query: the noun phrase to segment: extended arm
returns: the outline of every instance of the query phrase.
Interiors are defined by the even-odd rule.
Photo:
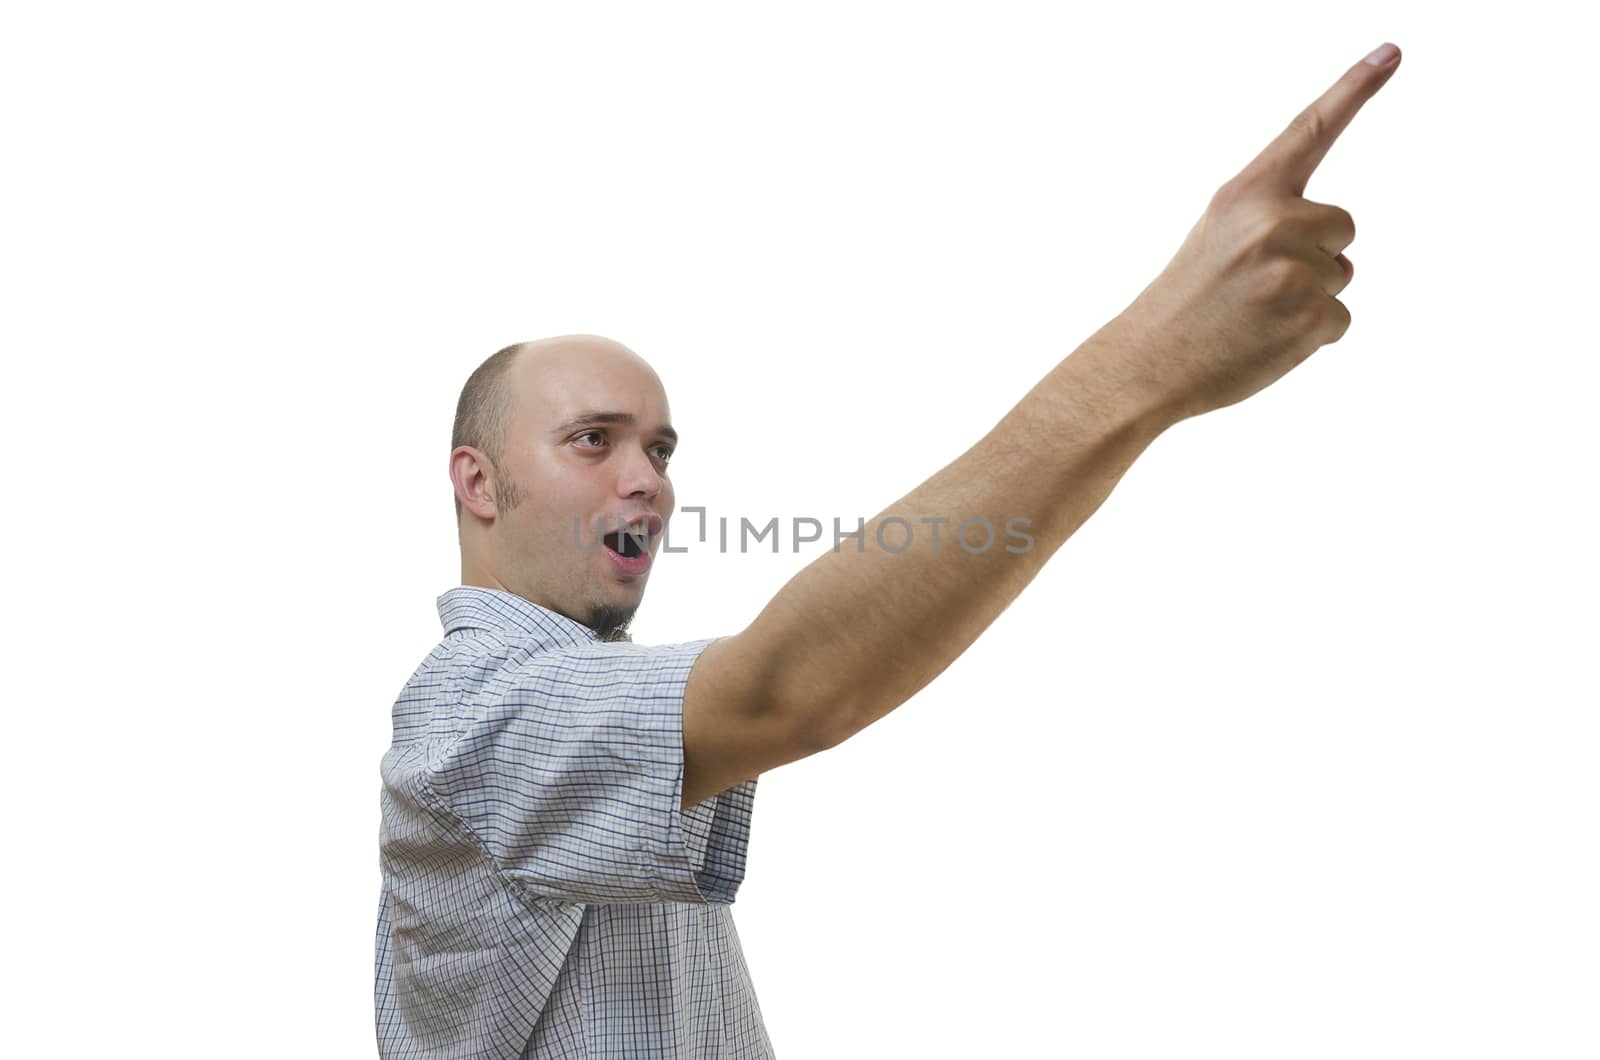
[[[1095,512],[1137,457],[1177,417],[1126,380],[1115,320],[1055,367],[988,433],[968,451],[868,522],[859,542],[847,538],[792,578],[741,635],[769,665],[767,688],[773,702],[795,715],[818,747],[833,746],[890,712],[920,690],[962,654],[1035,577],[1053,553]],[[880,547],[878,526],[892,516],[905,521],[884,526]],[[965,521],[965,547],[956,536]]]
[[[1337,297],[1354,275],[1343,250],[1354,240],[1354,221],[1346,210],[1302,198],[1308,177],[1363,104],[1382,87],[1398,66],[1398,51],[1388,45],[1353,66],[1215,195],[1171,262],[1130,306],[1057,365],[987,434],[958,459],[869,521],[859,544],[849,539],[796,574],[743,632],[707,646],[687,680],[684,705],[685,807],[765,770],[838,744],[907,701],[969,647],[1100,505],[1142,451],[1171,424],[1246,399],[1346,332],[1351,315]],[[956,536],[969,519],[966,548]],[[1013,526],[1033,539],[1012,537]]]

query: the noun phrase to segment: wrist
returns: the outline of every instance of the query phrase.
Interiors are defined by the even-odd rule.
[[[1193,415],[1187,406],[1187,395],[1173,385],[1172,373],[1161,371],[1172,355],[1162,350],[1162,339],[1123,314],[1109,322],[1077,348],[1067,361],[1077,363],[1078,373],[1075,384],[1090,391],[1118,431],[1152,440],[1170,427]]]

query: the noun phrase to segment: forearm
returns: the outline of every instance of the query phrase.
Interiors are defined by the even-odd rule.
[[[822,747],[841,742],[895,709],[950,666],[1020,593],[1057,549],[1095,512],[1128,468],[1155,438],[1178,418],[1128,378],[1118,347],[1132,336],[1113,321],[1056,366],[990,432],[960,457],[868,522],[859,540],[846,538],[790,579],[745,632],[769,662],[767,687],[775,708],[789,711]],[[957,530],[969,519],[965,548]]]

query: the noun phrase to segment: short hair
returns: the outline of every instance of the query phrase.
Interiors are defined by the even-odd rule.
[[[457,404],[451,443],[451,452],[464,445],[473,447],[484,453],[500,483],[503,496],[497,499],[505,508],[515,507],[521,499],[513,484],[502,477],[501,464],[505,450],[506,438],[512,419],[513,388],[511,370],[525,343],[516,343],[499,350],[477,367],[465,383]],[[455,495],[455,509],[458,522],[462,511],[460,497]]]

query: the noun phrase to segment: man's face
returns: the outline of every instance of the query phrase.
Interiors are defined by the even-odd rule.
[[[559,346],[526,349],[513,368],[512,413],[501,470],[517,496],[512,507],[502,503],[493,530],[496,563],[506,589],[606,634],[626,628],[640,602],[676,498],[666,468],[675,443],[665,391],[649,366],[625,348],[590,340],[568,340]],[[600,537],[648,515],[661,521],[649,531],[648,549],[631,562],[608,548]]]

